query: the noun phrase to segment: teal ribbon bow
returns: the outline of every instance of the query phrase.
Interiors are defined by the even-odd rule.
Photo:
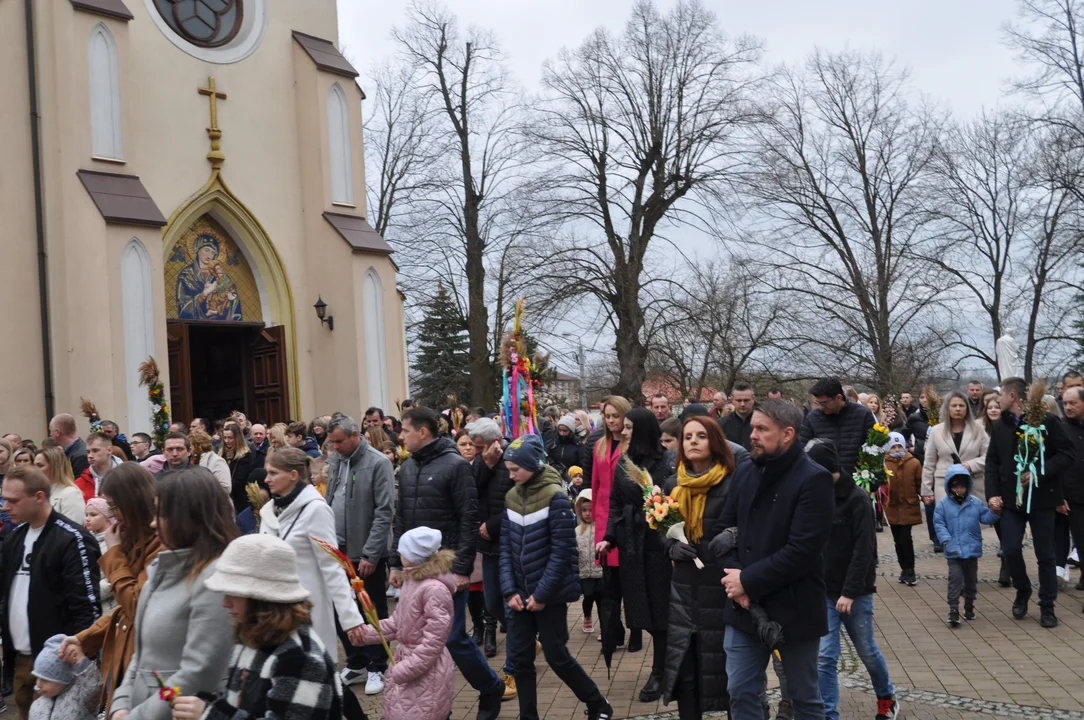
[[[1026,472],[1030,474],[1030,485],[1033,491],[1028,496],[1026,512],[1030,512],[1030,507],[1033,494],[1039,483],[1039,476],[1045,473],[1045,425],[1034,427],[1023,423],[1018,430],[1023,433],[1023,437],[1019,439],[1017,452],[1015,456],[1017,484],[1016,490],[1018,502],[1023,496],[1024,487],[1022,481],[1022,475]],[[1030,440],[1034,440],[1035,450],[1033,453]]]

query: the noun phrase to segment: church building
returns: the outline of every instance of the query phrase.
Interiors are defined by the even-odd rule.
[[[357,415],[373,404],[391,412],[406,397],[407,377],[402,305],[391,248],[367,222],[359,74],[337,49],[336,0],[0,0],[0,209],[0,304],[6,321],[0,363],[0,431],[45,438],[49,413],[79,413],[80,397],[94,402],[103,418],[116,421],[125,433],[150,430],[152,407],[139,380],[138,365],[154,356],[162,370],[174,421],[225,417],[232,409],[269,423],[341,411]]]

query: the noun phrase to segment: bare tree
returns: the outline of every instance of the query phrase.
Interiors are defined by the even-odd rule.
[[[698,397],[701,390],[710,387],[728,389],[744,375],[771,373],[784,359],[776,340],[787,310],[781,298],[775,297],[758,278],[756,265],[747,259],[734,258],[727,264],[713,262],[688,265],[681,282],[666,286],[666,295],[648,308],[645,334],[649,348],[648,362],[650,367],[661,370],[675,379],[680,386]]]
[[[400,60],[386,60],[373,68],[370,74],[371,89],[367,104],[370,113],[364,124],[366,151],[369,218],[373,227],[381,236],[391,240],[397,235],[407,236],[411,234],[410,217],[422,196],[433,190],[428,170],[440,155],[434,124],[434,97],[420,86],[418,73],[411,63]]]
[[[956,346],[997,370],[994,341],[1007,332],[1023,334],[1025,347],[1025,374],[1030,381],[1037,361],[1036,349],[1062,357],[1050,343],[1065,339],[1073,306],[1073,253],[1078,250],[1079,210],[1075,195],[1060,182],[1064,145],[1055,138],[1065,130],[1040,131],[1022,114],[984,114],[970,123],[948,129],[939,145],[929,192],[933,232],[915,246],[915,254],[947,280],[949,290],[946,300],[954,303],[958,322]]]
[[[747,188],[764,220],[752,240],[760,247],[766,273],[777,290],[788,293],[794,312],[802,315],[792,328],[795,342],[810,363],[865,382],[882,393],[899,388],[915,368],[897,366],[897,358],[921,356],[923,345],[930,359],[938,355],[942,346],[936,334],[929,336],[925,321],[940,289],[919,273],[910,251],[925,226],[921,181],[933,157],[936,126],[928,111],[911,109],[903,99],[907,73],[871,54],[816,52],[808,60],[805,74],[786,69],[773,81],[771,101],[774,118],[759,133],[758,150],[747,178]]]
[[[744,37],[731,42],[724,38],[713,15],[696,0],[681,0],[664,16],[650,1],[639,0],[620,38],[599,28],[575,51],[565,51],[543,68],[543,98],[530,133],[549,165],[543,165],[541,191],[548,192],[551,215],[565,222],[571,238],[548,254],[539,280],[548,288],[554,304],[582,304],[586,296],[598,300],[616,337],[615,347],[620,369],[614,392],[639,400],[648,352],[645,342],[643,297],[645,261],[667,223],[690,219],[695,200],[716,191],[730,179],[742,146],[738,138],[758,115],[749,100],[760,49],[757,43]]]
[[[464,310],[470,343],[471,404],[490,406],[495,393],[489,315],[486,303],[486,258],[511,206],[501,201],[512,193],[518,161],[517,98],[496,42],[488,32],[473,28],[461,37],[453,14],[434,4],[416,1],[409,7],[407,26],[394,31],[394,37],[417,73],[421,90],[431,98],[441,121],[433,127],[443,156],[426,170],[433,189],[419,209],[429,220],[414,250],[427,258],[429,266],[449,278],[465,278],[465,289],[457,298]]]

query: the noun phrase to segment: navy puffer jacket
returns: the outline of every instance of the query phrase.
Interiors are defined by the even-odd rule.
[[[502,593],[505,598],[518,594],[525,600],[532,595],[539,603],[569,603],[580,597],[578,549],[575,534],[575,520],[570,500],[564,491],[559,473],[550,466],[544,466],[529,482],[511,488],[506,497],[506,514],[501,532],[500,572]]]

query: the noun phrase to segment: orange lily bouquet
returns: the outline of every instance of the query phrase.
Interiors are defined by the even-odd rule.
[[[368,593],[365,589],[364,581],[358,576],[352,562],[337,548],[320,539],[310,536],[313,541],[322,549],[336,559],[346,572],[352,588],[361,607],[363,615],[368,623],[375,629],[388,656],[391,666],[395,664],[393,654],[381,628],[378,613]]]
[[[628,477],[641,486],[644,496],[644,503],[642,507],[646,520],[650,528],[665,533],[674,525],[683,521],[680,510],[672,497],[663,493],[660,487],[654,484],[652,477],[647,471],[635,465],[626,456],[623,460]]]

